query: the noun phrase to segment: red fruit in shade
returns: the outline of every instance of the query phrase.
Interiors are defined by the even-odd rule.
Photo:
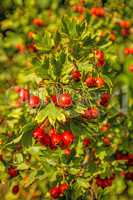
[[[103,60],[104,59],[104,55],[103,51],[99,50],[98,49],[95,53],[95,57],[99,60]]]
[[[76,71],[72,71],[71,75],[73,80],[78,81],[80,80],[81,76],[81,74],[79,70],[74,70]]]
[[[34,138],[39,140],[43,138],[44,134],[44,132],[43,128],[39,127],[37,129],[36,128],[32,134]]]
[[[55,95],[54,94],[51,98],[52,101],[56,106],[57,102],[57,96]]]
[[[31,31],[29,32],[28,33],[28,37],[29,39],[33,39],[35,35],[35,33]]]
[[[58,186],[56,186],[50,189],[50,193],[51,197],[55,199],[59,198],[60,194],[61,194],[60,187]]]
[[[51,141],[53,145],[59,145],[61,141],[62,138],[61,135],[56,133],[55,135],[55,133],[51,135]]]
[[[133,181],[133,172],[128,172],[125,174],[125,178],[128,180],[129,180]]]
[[[124,49],[125,56],[126,55],[133,54],[133,48],[130,47],[129,49],[128,47]]]
[[[105,82],[103,78],[99,77],[97,78],[96,79],[96,86],[99,87],[99,88],[104,86],[105,84]]]
[[[88,76],[85,82],[88,87],[95,87],[96,85],[96,79],[94,77],[90,76]]]
[[[64,184],[60,184],[59,186],[61,194],[65,194],[63,193],[68,189],[69,185],[66,183],[62,183]]]
[[[66,149],[64,149],[64,154],[69,156],[71,154],[71,150],[68,148]]]
[[[19,93],[21,89],[20,86],[15,86],[15,92],[18,93]]]
[[[129,21],[125,20],[121,20],[119,23],[120,27],[125,28],[129,28],[131,24],[130,23]]]
[[[104,144],[108,146],[108,145],[112,144],[111,143],[110,139],[106,136],[102,138]]]
[[[97,64],[95,65],[98,67],[103,67],[105,65],[105,61],[103,60],[98,60]]]
[[[82,15],[83,13],[84,15],[85,9],[82,5],[78,4],[77,4],[73,6],[73,10],[76,12],[77,12]]]
[[[88,109],[84,111],[84,115],[83,116],[88,119],[94,119],[98,118],[99,114],[99,112],[97,108],[88,108]]]
[[[71,145],[74,140],[74,136],[72,132],[68,131],[64,131],[62,134],[62,141],[65,146],[67,146]]]
[[[27,48],[30,53],[36,52],[37,50],[35,43],[31,42],[33,43],[27,45]]]
[[[131,64],[128,69],[129,71],[129,72],[133,73],[133,64]]]
[[[25,51],[25,46],[22,44],[16,44],[16,48],[19,52],[19,53],[23,54]]]
[[[105,107],[109,105],[108,104],[110,100],[111,97],[109,93],[102,93],[101,97],[100,104]]]
[[[20,96],[21,101],[25,101],[29,99],[30,93],[29,95],[29,90],[27,89],[21,89],[19,94]]]
[[[43,20],[39,18],[36,18],[32,20],[32,24],[36,25],[34,26],[42,27],[44,24]]]
[[[96,184],[100,187],[105,188],[112,185],[112,182],[115,177],[116,176],[112,176],[109,178],[107,178],[103,179],[99,177],[101,176],[97,176],[96,179]]]
[[[16,167],[12,167],[12,166],[8,168],[8,173],[10,176],[11,177],[16,177],[18,175],[18,171]]]
[[[124,38],[125,37],[129,35],[129,29],[125,28],[121,29],[121,34]]]
[[[104,17],[105,15],[105,11],[103,7],[95,7],[91,8],[91,12],[90,10],[91,15],[99,17]]]
[[[128,153],[124,154],[121,152],[117,151],[115,155],[116,160],[123,160],[127,161],[128,159],[128,154],[126,154]]]
[[[37,96],[32,96],[31,98],[30,96],[29,104],[31,108],[35,108],[39,107],[41,102],[39,97]]]
[[[91,143],[89,138],[85,137],[83,140],[83,145],[84,147],[88,147],[90,144]]]
[[[59,95],[58,100],[58,105],[63,108],[67,108],[71,106],[72,106],[72,98],[70,94],[66,93]]]
[[[39,141],[42,145],[46,146],[50,146],[51,148],[51,139],[49,135],[48,134],[44,134],[43,137],[41,137]]]
[[[105,132],[110,128],[110,124],[108,123],[106,123],[102,125],[100,129],[101,132]]]
[[[12,192],[13,194],[17,194],[19,191],[19,185],[15,185],[14,187],[13,185]]]

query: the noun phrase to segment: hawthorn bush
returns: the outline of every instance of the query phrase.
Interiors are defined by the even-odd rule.
[[[132,1],[126,2],[122,0],[117,1],[112,1],[108,0],[104,1],[80,0],[61,1],[51,0],[31,0],[27,1],[17,0],[4,0],[1,4],[0,24],[1,24],[0,42],[1,46],[0,53],[1,72],[0,77],[1,82],[0,87],[0,125],[0,199],[11,200],[33,200],[48,200],[52,199],[69,200],[131,200],[133,197],[133,173],[132,169],[133,161],[133,150],[132,145],[133,139],[132,110],[133,106],[132,95],[133,88],[132,84],[133,72],[132,53],[133,55],[132,35],[133,31],[132,24]]]

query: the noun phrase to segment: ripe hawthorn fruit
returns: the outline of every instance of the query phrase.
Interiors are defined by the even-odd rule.
[[[112,143],[111,142],[109,138],[110,137],[104,136],[102,139],[103,143],[108,146]]]
[[[60,134],[55,133],[51,135],[51,141],[53,145],[59,145],[61,142],[62,138]]]
[[[67,183],[63,183],[59,185],[60,190],[61,194],[65,194],[63,193],[68,189],[69,185]]]
[[[61,193],[60,187],[58,186],[54,186],[54,187],[50,189],[50,194],[53,199],[55,199],[59,198],[59,197]]]
[[[96,80],[96,86],[99,87],[99,88],[104,86],[105,84],[105,82],[103,78],[101,77],[97,77]]]
[[[91,143],[89,138],[87,137],[86,136],[83,140],[83,145],[84,147],[88,147]]]
[[[86,85],[91,88],[92,87],[96,87],[96,81],[95,77],[90,76],[89,75],[85,81]]]
[[[36,128],[32,134],[34,138],[39,140],[43,138],[44,134],[44,132],[43,128],[39,127],[37,128]]]
[[[57,101],[59,106],[63,108],[67,108],[71,106],[72,106],[72,99],[71,95],[67,93],[62,93],[64,94],[59,95]]]
[[[68,131],[64,131],[62,134],[62,141],[64,146],[68,146],[71,145],[74,140],[74,136],[72,132]]]
[[[16,167],[10,166],[8,169],[8,173],[10,177],[16,177],[18,175],[18,171]]]
[[[36,108],[40,106],[40,98],[37,96],[31,96],[29,102],[30,107],[32,108]]]
[[[72,71],[71,75],[73,80],[78,81],[80,80],[81,76],[81,74],[79,70],[74,70],[76,71]]]
[[[42,27],[44,24],[43,20],[39,18],[36,18],[32,20],[32,24],[38,27]]]
[[[21,101],[25,101],[29,99],[30,94],[28,89],[21,89],[19,94]]]
[[[109,101],[111,97],[109,93],[105,92],[107,93],[102,93],[100,101],[100,105],[104,106],[104,107],[108,106]]]
[[[12,192],[13,194],[17,194],[19,191],[19,185],[15,185],[14,187],[13,185]]]
[[[94,119],[98,118],[99,114],[99,112],[97,108],[87,108],[89,109],[85,110],[83,116],[87,119]]]
[[[105,15],[105,11],[103,7],[95,7],[91,8],[91,12],[90,10],[91,15],[98,17],[104,17]]]
[[[95,57],[99,60],[104,60],[104,55],[103,51],[99,50],[98,49],[95,53]]]

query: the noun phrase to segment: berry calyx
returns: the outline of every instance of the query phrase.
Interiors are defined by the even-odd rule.
[[[62,134],[62,139],[63,145],[67,146],[71,145],[74,140],[74,136],[72,132],[68,131],[64,131]]]
[[[32,96],[31,98],[30,96],[29,104],[31,108],[36,108],[40,106],[40,98],[37,96]]]
[[[70,94],[66,93],[59,95],[58,100],[58,105],[63,108],[67,108],[72,106],[72,98]]]

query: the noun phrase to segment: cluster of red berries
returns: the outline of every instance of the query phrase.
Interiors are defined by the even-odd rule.
[[[99,114],[99,110],[96,108],[88,108],[88,109],[84,111],[83,117],[85,117],[87,119],[94,119],[98,118]]]
[[[125,153],[125,154],[121,152],[117,151],[115,156],[116,160],[123,160],[127,162],[127,164],[133,166],[133,154],[129,153]]]
[[[104,86],[105,84],[105,82],[103,78],[102,77],[98,77],[88,76],[86,80],[85,81],[86,85],[91,88],[94,87],[99,87],[99,88]]]
[[[130,55],[131,54],[132,56],[133,52],[133,48],[132,47],[128,47],[124,49],[125,56],[126,55]]]
[[[53,199],[56,199],[64,195],[64,192],[68,189],[69,185],[67,183],[63,183],[57,186],[54,186],[54,187],[50,189],[50,194]]]
[[[105,188],[112,185],[112,183],[115,177],[114,173],[111,177],[102,179],[102,178],[99,177],[101,176],[97,176],[96,179],[96,184],[100,187]]]
[[[59,146],[64,149],[64,154],[66,149],[67,149],[66,153],[68,156],[68,151],[70,146],[73,142],[74,141],[74,137],[73,133],[69,131],[65,131],[61,134],[57,133],[55,129],[53,127],[50,131],[49,134],[45,133],[43,128],[39,127],[35,129],[32,135],[33,135],[34,138],[40,143],[45,146],[48,146],[52,149],[56,149],[58,145]]]
[[[104,17],[105,15],[105,11],[103,7],[95,7],[91,8],[91,12],[90,10],[91,15],[98,17]]]
[[[102,93],[100,101],[100,105],[105,106],[103,107],[107,107],[109,103],[111,97],[109,93]]]
[[[121,32],[122,36],[126,37],[127,36],[129,35],[130,31],[129,32],[130,25],[131,25],[129,21],[125,20],[121,20],[119,23],[119,25],[121,28]]]
[[[105,65],[104,54],[101,50],[97,50],[95,53],[95,56],[98,62],[97,63],[97,67],[103,67]]]
[[[85,11],[85,7],[84,6],[79,4],[75,4],[73,7],[73,11],[78,13],[82,15],[82,13],[83,15]]]

